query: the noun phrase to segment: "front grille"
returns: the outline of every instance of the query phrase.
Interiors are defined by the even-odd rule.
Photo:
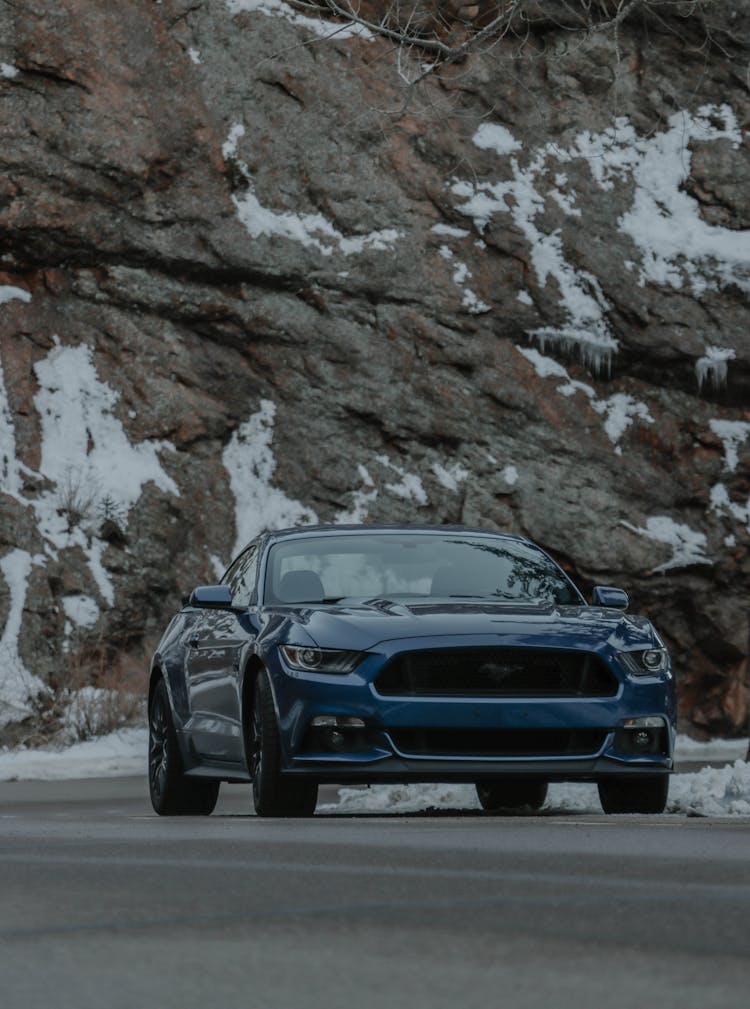
[[[390,696],[497,696],[596,697],[613,696],[618,690],[618,681],[598,656],[587,652],[532,648],[459,648],[406,652],[394,657],[384,668],[375,680],[375,687],[379,694]]]
[[[545,757],[594,755],[600,750],[607,736],[607,731],[602,729],[483,729],[423,728],[388,728],[388,733],[397,749],[402,753],[420,756],[509,757],[521,757],[540,756]]]

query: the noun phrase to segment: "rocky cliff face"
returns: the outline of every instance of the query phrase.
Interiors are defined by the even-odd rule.
[[[750,193],[747,5],[711,4],[711,23],[691,6],[623,23],[618,33],[574,34],[551,11],[576,5],[529,5],[528,17],[496,45],[415,84],[426,57],[276,0],[135,0],[122,6],[85,0],[29,0],[0,7],[0,380],[0,595],[2,723],[21,719],[40,681],[60,687],[74,667],[86,676],[137,668],[189,586],[212,579],[239,543],[266,525],[342,520],[460,522],[524,533],[556,555],[585,591],[597,582],[621,584],[664,633],[679,670],[683,728],[718,734],[741,733],[747,721],[750,577]]]

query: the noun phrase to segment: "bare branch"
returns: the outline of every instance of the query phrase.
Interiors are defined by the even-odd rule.
[[[347,0],[342,3],[337,0],[321,0],[321,5],[326,7],[337,16],[347,19],[366,28],[376,34],[404,44],[408,44],[427,51],[438,53],[442,58],[441,62],[453,62],[459,60],[472,48],[481,44],[487,37],[502,34],[526,0],[506,0],[500,5],[499,12],[494,19],[479,31],[472,34],[458,46],[452,46],[442,41],[433,32],[433,37],[426,37],[416,29],[412,29],[408,24],[402,28],[389,28],[385,23],[387,13],[379,24],[362,17]]]

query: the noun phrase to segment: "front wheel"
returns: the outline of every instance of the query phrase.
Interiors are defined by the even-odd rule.
[[[476,783],[477,796],[482,807],[487,813],[494,813],[503,810],[514,810],[526,807],[535,810],[541,808],[547,796],[548,786],[546,781],[497,781]]]
[[[164,680],[160,679],[153,691],[149,706],[149,738],[148,769],[150,798],[154,811],[160,815],[209,815],[215,807],[218,798],[220,783],[216,781],[194,780],[185,777],[177,738],[173,723],[168,693]]]
[[[282,817],[311,816],[317,803],[318,786],[316,782],[286,778],[281,773],[281,745],[271,689],[266,672],[260,672],[256,677],[250,738],[251,748],[249,767],[252,778],[254,808],[257,815]]]
[[[599,796],[603,811],[608,814],[640,813],[647,814],[658,814],[664,811],[668,796],[669,774],[659,774],[646,777],[612,778],[602,779],[598,784]]]

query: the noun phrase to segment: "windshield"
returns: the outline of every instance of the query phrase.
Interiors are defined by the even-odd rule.
[[[476,598],[493,600],[540,601],[578,605],[582,599],[560,568],[533,544],[487,536],[458,534],[356,533],[295,538],[279,542],[271,547],[266,576],[266,603],[333,602],[343,598],[448,599]]]

